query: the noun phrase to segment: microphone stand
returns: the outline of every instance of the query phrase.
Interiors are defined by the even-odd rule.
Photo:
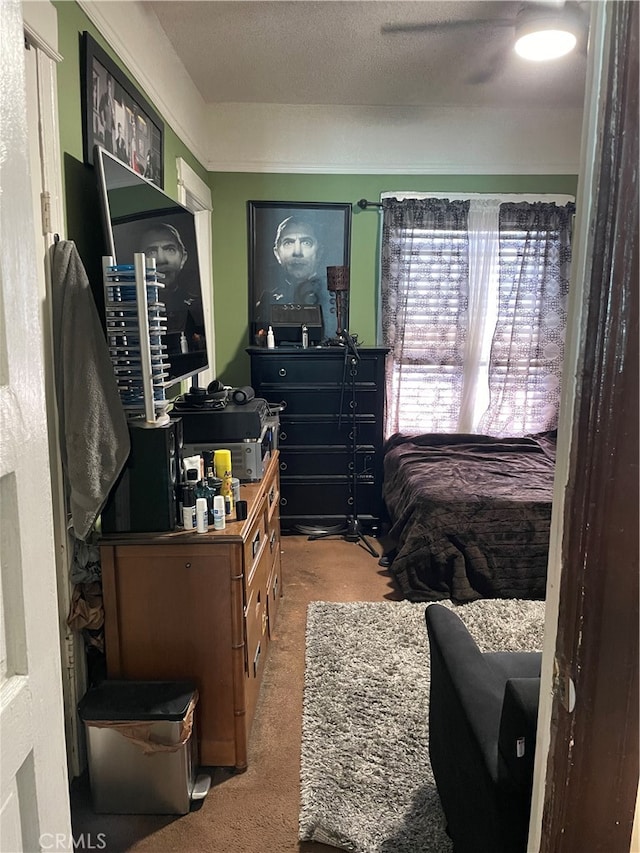
[[[357,489],[358,485],[357,456],[358,445],[357,438],[357,429],[355,368],[361,359],[354,338],[344,329],[338,334],[338,339],[345,348],[345,352],[338,424],[339,430],[342,425],[344,392],[346,383],[346,375],[347,363],[351,364],[351,442],[351,494],[354,512],[352,516],[347,516],[345,526],[337,530],[332,530],[321,533],[309,535],[308,540],[313,541],[334,536],[342,536],[345,541],[361,544],[374,557],[378,559],[379,555],[365,536],[358,515],[358,504]]]

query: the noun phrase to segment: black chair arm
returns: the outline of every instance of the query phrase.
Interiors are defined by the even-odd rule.
[[[530,793],[532,783],[540,686],[540,678],[530,677],[528,678],[510,678],[506,682],[498,742],[500,758],[499,762],[501,781]]]

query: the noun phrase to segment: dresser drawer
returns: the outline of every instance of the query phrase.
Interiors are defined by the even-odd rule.
[[[263,501],[261,510],[256,517],[244,546],[245,588],[246,591],[245,600],[249,600],[253,586],[261,584],[258,570],[262,554],[267,546],[267,520],[265,512],[265,506]]]
[[[274,634],[277,614],[282,591],[280,573],[281,575],[281,567],[279,558],[275,558],[270,573],[267,589],[267,622],[269,638],[272,638]]]
[[[347,386],[351,381],[352,374],[357,382],[376,383],[377,365],[376,360],[362,359],[355,366],[348,363],[345,369],[342,353],[340,358],[320,357],[312,351],[311,354],[298,353],[292,357],[283,356],[279,357],[256,359],[251,381],[260,385],[321,384],[325,383],[342,384],[344,376]]]
[[[280,493],[279,488],[279,480],[274,478],[272,482],[269,483],[266,493],[267,526],[268,531],[274,526],[274,515],[277,511],[279,504]]]
[[[337,415],[321,416],[301,416],[297,418],[292,418],[287,415],[282,415],[280,422],[278,445],[281,451],[294,446],[304,446],[313,445],[317,447],[336,445],[341,446],[348,446],[352,438],[352,425],[350,416],[343,416],[340,425]],[[357,439],[360,444],[378,446],[381,442],[380,427],[373,416],[358,414],[356,419]]]
[[[342,412],[344,422],[350,420],[354,405],[350,389],[345,389],[344,395],[338,387],[321,386],[307,387],[290,387],[278,390],[278,399],[286,402],[286,408],[283,414],[289,417],[297,415],[322,414],[328,413],[337,415]],[[355,406],[356,414],[367,415],[379,418],[382,413],[378,411],[379,405],[379,395],[374,386],[364,386],[356,389],[355,398]],[[269,399],[273,397],[268,387],[263,387],[261,393],[265,394]]]
[[[283,477],[281,481],[281,495],[280,508],[281,520],[284,525],[287,515],[333,515],[345,517],[354,513],[354,502],[348,478],[327,477],[326,479],[314,478],[294,479],[288,480]],[[380,487],[371,478],[357,484],[358,514],[376,514],[380,508],[381,498]]]
[[[281,477],[302,476],[344,476],[351,473],[354,464],[351,450],[347,447],[314,447],[310,446],[293,450],[281,450],[279,464]],[[356,472],[361,475],[366,474],[373,475],[375,470],[376,455],[373,447],[363,448],[356,453]]]
[[[257,679],[266,657],[267,627],[267,612],[266,589],[264,586],[253,589],[245,609],[246,659],[247,674],[250,679]]]

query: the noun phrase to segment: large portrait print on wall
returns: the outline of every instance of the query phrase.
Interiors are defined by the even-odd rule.
[[[249,251],[249,323],[252,343],[257,342],[275,317],[283,317],[283,306],[289,306],[293,317],[300,315],[295,310],[296,306],[320,306],[322,319],[321,340],[335,337],[337,329],[335,297],[327,288],[327,266],[350,266],[351,203],[307,203],[248,201]]]
[[[92,165],[94,145],[100,145],[139,174],[163,189],[164,157],[163,145],[164,125],[157,113],[118,67],[88,33],[84,31],[82,40],[81,85],[82,93],[83,151],[85,163]]]

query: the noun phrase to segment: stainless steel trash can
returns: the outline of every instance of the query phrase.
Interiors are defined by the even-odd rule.
[[[105,681],[88,691],[79,703],[78,711],[86,731],[90,783],[94,810],[98,813],[133,814],[187,814],[192,800],[205,797],[211,783],[208,776],[197,777],[198,755],[195,711],[198,695],[194,684],[190,682],[165,682],[117,681]]]

